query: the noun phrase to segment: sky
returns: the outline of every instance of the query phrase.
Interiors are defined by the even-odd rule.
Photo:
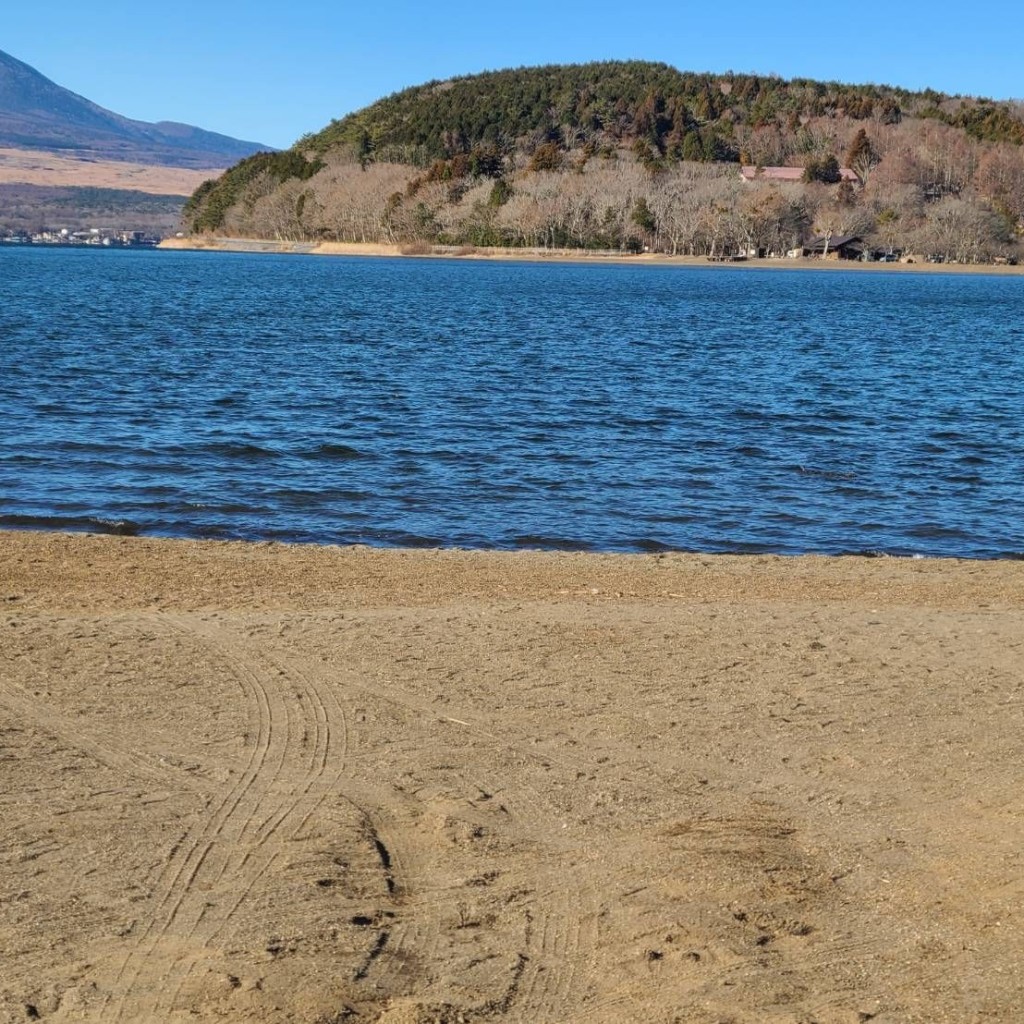
[[[952,3],[947,0],[821,0],[817,3],[792,0],[581,2],[577,0],[449,0],[415,3],[404,0],[247,0],[142,0],[44,0],[2,0],[0,48],[67,88],[125,116],[147,121],[174,120],[271,146],[288,147],[299,137],[397,90],[426,81],[498,68],[611,59],[661,60],[682,70],[752,72],[860,83],[872,82],[997,98],[1024,98],[1024,2]]]

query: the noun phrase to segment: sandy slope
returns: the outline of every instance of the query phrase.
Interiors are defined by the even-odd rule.
[[[0,533],[0,1020],[164,1022],[739,1022],[743,1024],[1018,1021],[1024,998],[1023,864],[1024,564],[938,561],[406,552]]]

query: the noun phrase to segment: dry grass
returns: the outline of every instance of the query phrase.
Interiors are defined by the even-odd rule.
[[[0,184],[20,183],[43,186],[108,188],[130,190],[161,195],[189,195],[206,180],[220,175],[223,169],[217,168],[198,170],[144,165],[124,162],[82,160],[51,152],[0,148]]]
[[[431,255],[435,252],[433,248],[429,243],[415,242],[400,246],[399,253],[404,256],[426,256]]]

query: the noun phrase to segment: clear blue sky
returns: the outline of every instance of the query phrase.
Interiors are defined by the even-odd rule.
[[[120,113],[143,120],[175,120],[280,147],[381,96],[430,79],[510,66],[632,58],[664,61],[687,71],[745,71],[856,82],[876,82],[1000,98],[1024,98],[1024,2],[952,3],[947,0],[822,0],[816,4],[783,0],[741,0],[622,2],[551,0],[412,2],[405,0],[275,0],[180,0],[170,3],[117,0],[4,0],[0,29],[0,49],[32,65],[62,85]]]

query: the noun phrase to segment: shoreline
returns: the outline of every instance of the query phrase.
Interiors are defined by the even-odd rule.
[[[368,550],[513,556],[523,554],[639,558],[675,557],[712,559],[723,558],[759,558],[800,559],[804,558],[962,562],[980,564],[1024,561],[1024,553],[1016,549],[990,554],[927,553],[919,551],[890,551],[868,548],[857,550],[743,550],[674,548],[662,545],[606,548],[569,543],[540,546],[472,546],[440,543],[435,540],[421,543],[384,543],[365,540],[326,540],[252,536],[227,536],[150,532],[133,521],[91,517],[75,520],[71,517],[61,517],[48,526],[45,517],[33,517],[30,521],[16,522],[10,516],[8,522],[0,522],[0,533],[60,534],[74,536],[117,537],[178,543],[218,543],[319,550]]]
[[[257,606],[272,598],[303,609],[316,600],[310,595],[334,590],[333,569],[364,570],[379,583],[385,574],[439,574],[440,578],[408,595],[463,589],[477,597],[497,598],[507,593],[510,575],[536,597],[625,598],[622,579],[630,578],[629,599],[641,600],[679,599],[710,595],[737,600],[788,599],[798,595],[845,600],[869,595],[872,600],[932,603],[940,593],[958,606],[972,607],[983,598],[1024,610],[1024,560],[845,554],[775,554],[675,552],[602,552],[531,549],[404,548],[272,541],[177,538],[74,531],[0,528],[0,560],[5,565],[8,602],[23,603],[30,592],[90,596],[99,602],[126,593],[122,581],[114,591],[97,574],[90,554],[97,552],[114,560],[152,557],[155,565],[175,567],[162,581],[164,588],[207,593],[221,600],[230,597]],[[244,576],[254,582],[260,564],[288,567],[288,577],[306,581],[309,593],[256,588],[249,594],[237,592]],[[190,563],[194,561],[210,566],[209,580],[201,584]],[[217,584],[218,573],[228,570],[230,579]]]
[[[351,548],[0,530],[0,803],[3,813],[0,1018],[232,1021],[241,1024],[344,1019],[375,1024],[546,1019],[578,1024],[677,1019],[958,1024],[983,999],[987,1021],[1015,1024],[1023,997],[1024,919],[1017,913],[1024,770],[1019,754],[1024,628],[1024,563],[810,556],[638,555]]]
[[[648,253],[634,255],[562,249],[557,250],[459,246],[420,246],[378,243],[292,242],[274,240],[200,237],[164,239],[157,248],[167,250],[299,255],[426,259],[456,259],[465,261],[618,265],[658,267],[704,267],[717,269],[842,271],[1015,276],[1024,276],[1024,265],[1013,266],[989,264],[875,263],[807,258],[762,258],[733,261],[713,261],[706,257],[682,256]]]

